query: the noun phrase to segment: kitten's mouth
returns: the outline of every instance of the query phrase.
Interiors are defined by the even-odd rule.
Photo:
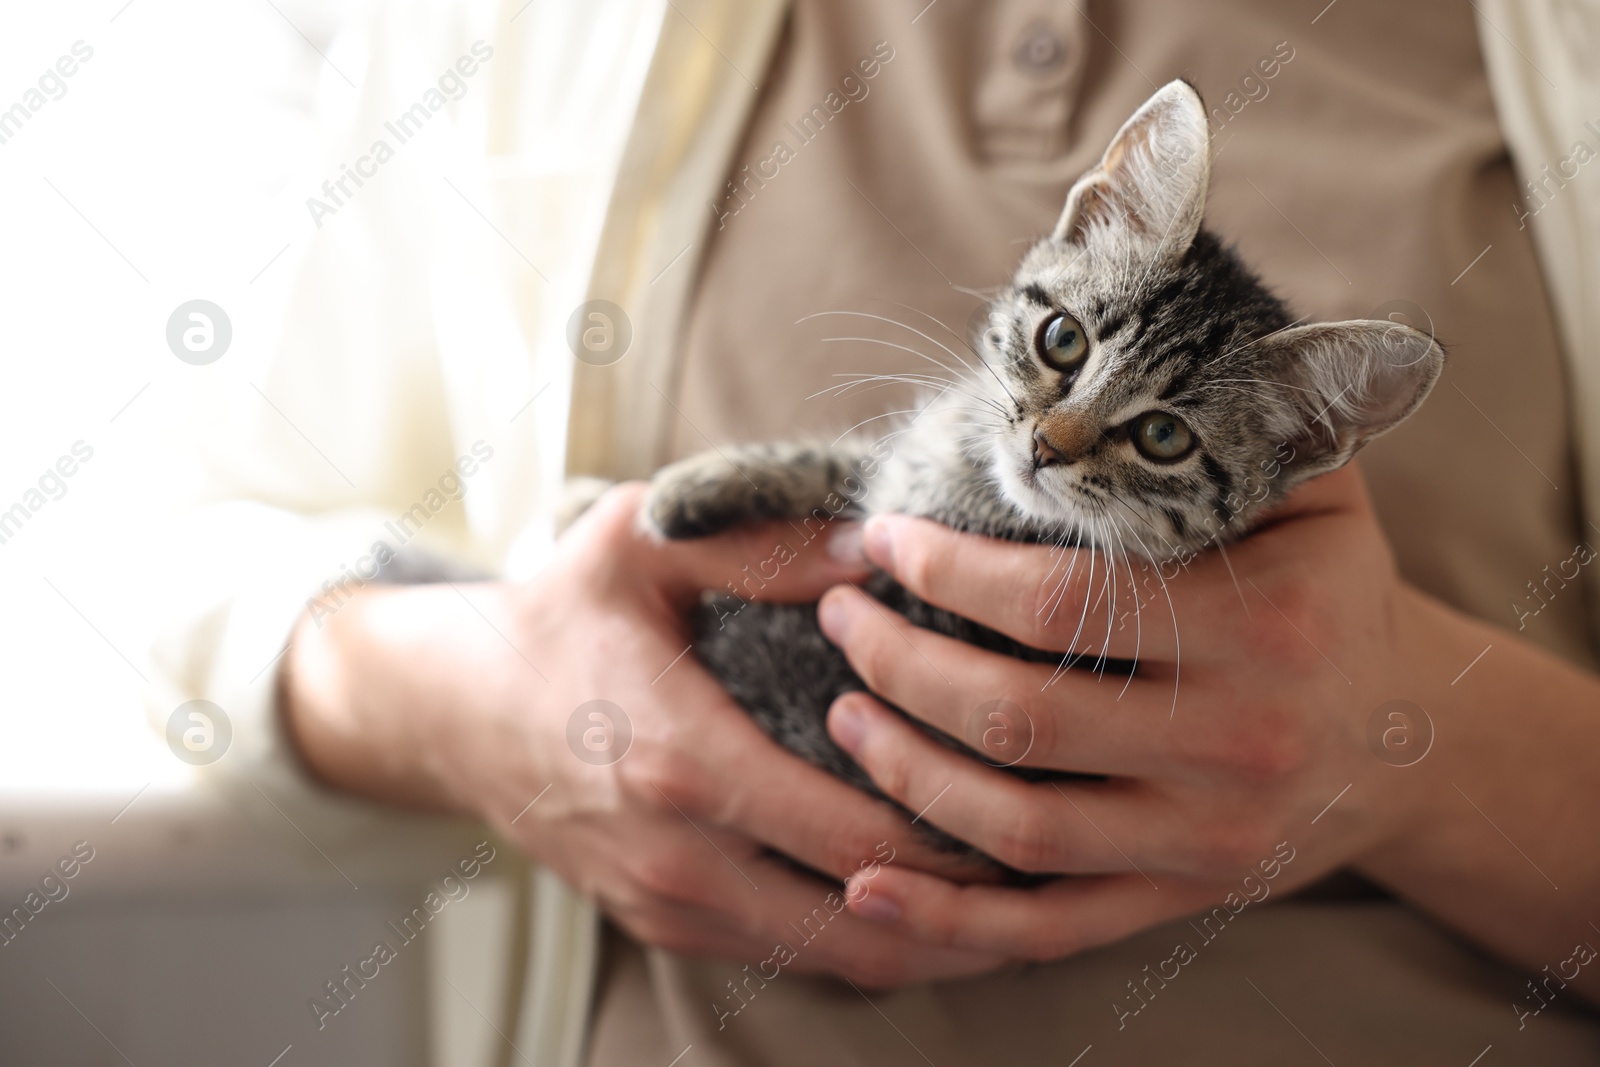
[[[994,465],[994,476],[1002,495],[1026,515],[1037,520],[1055,522],[1072,510],[1067,495],[1066,487],[1046,485],[1041,473],[1048,468],[1035,467],[1030,456],[1008,458]]]
[[[1049,490],[1044,487],[1041,472],[1047,468],[1035,462],[1031,448],[1025,446],[1016,454],[1007,456],[1005,465],[1014,471],[1017,479],[1024,487],[1037,493],[1049,495]]]
[[[1042,495],[1053,496],[1048,488],[1044,487],[1041,473],[1044,468],[1037,466],[1027,459],[1022,459],[1016,465],[1017,476],[1021,483],[1029,489]]]

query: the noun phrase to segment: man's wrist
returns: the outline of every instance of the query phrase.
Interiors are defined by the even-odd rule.
[[[1505,632],[1465,616],[1417,591],[1408,591],[1399,657],[1417,683],[1405,697],[1426,711],[1426,738],[1416,738],[1421,756],[1409,765],[1376,768],[1387,794],[1378,802],[1389,822],[1382,837],[1350,864],[1361,874],[1500,953],[1534,968],[1588,933],[1585,909],[1600,885],[1600,863],[1582,846],[1600,799],[1593,772],[1600,731],[1589,711],[1600,699],[1595,678]],[[1584,996],[1600,1000],[1600,980],[1585,977],[1580,984]]]
[[[414,645],[424,641],[420,623],[428,614],[423,602],[437,598],[438,587],[397,588],[376,586],[362,590],[332,615],[317,620],[306,614],[297,623],[279,674],[277,711],[288,742],[311,776],[334,789],[407,807],[457,814],[474,814],[444,768],[446,754],[433,742],[431,716],[441,691],[451,683],[436,670],[441,658],[419,656]]]

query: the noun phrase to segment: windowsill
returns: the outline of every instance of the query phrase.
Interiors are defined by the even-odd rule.
[[[0,767],[0,905],[15,904],[83,840],[95,851],[72,881],[71,892],[89,897],[180,896],[280,897],[284,894],[349,894],[369,887],[413,886],[438,876],[487,832],[473,822],[411,815],[309,794],[296,796],[292,805],[267,798],[250,785],[204,774],[176,760],[147,729],[138,713],[108,717],[74,746],[31,746],[26,767]],[[138,731],[118,738],[117,722]]]

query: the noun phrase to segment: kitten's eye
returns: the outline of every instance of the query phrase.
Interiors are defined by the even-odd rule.
[[[1133,423],[1131,436],[1137,450],[1149,459],[1161,462],[1173,462],[1186,456],[1193,448],[1195,441],[1191,430],[1180,418],[1165,412],[1151,412],[1138,417]]]
[[[1041,328],[1036,343],[1039,355],[1046,364],[1059,371],[1070,370],[1082,362],[1087,354],[1087,341],[1081,325],[1069,315],[1059,313],[1047,319]]]

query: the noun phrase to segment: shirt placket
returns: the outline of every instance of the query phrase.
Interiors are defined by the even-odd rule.
[[[994,5],[994,34],[989,40],[987,62],[977,83],[974,104],[974,126],[979,154],[991,160],[1055,158],[1067,149],[1070,117],[1077,99],[1086,56],[1085,31],[1093,32],[1076,4],[1042,4],[1034,0],[1024,3],[1001,3]]]

